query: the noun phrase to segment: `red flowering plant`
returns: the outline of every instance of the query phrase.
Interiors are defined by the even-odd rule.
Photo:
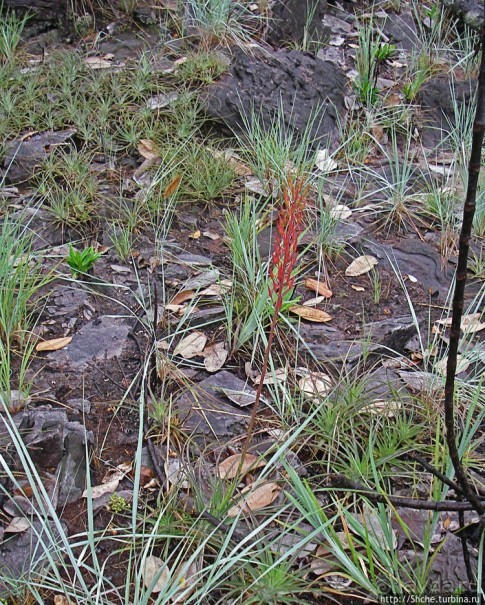
[[[304,214],[307,203],[309,188],[308,179],[303,176],[289,177],[281,193],[283,203],[279,213],[270,264],[270,269],[268,289],[270,298],[273,302],[273,310],[269,333],[265,349],[260,379],[248,427],[247,435],[241,456],[240,469],[247,453],[253,430],[261,396],[278,318],[285,299],[293,289],[295,278],[295,271],[298,259],[298,245],[304,226]]]

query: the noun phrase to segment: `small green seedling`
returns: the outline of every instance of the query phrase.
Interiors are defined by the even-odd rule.
[[[110,496],[109,503],[109,507],[110,511],[116,514],[120,514],[129,510],[130,506],[128,501],[124,497],[119,495],[115,492]]]
[[[101,253],[95,251],[93,246],[90,246],[81,251],[76,250],[70,243],[69,248],[69,252],[66,258],[66,260],[72,272],[74,277],[76,277],[80,274],[85,274],[89,272],[100,257]]]

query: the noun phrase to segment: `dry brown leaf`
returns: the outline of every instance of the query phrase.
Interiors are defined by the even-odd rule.
[[[321,323],[330,321],[333,318],[330,315],[322,310],[311,307],[307,307],[302,305],[294,305],[289,311],[299,316],[303,319],[313,322]]]
[[[221,239],[221,236],[219,234],[209,231],[205,231],[201,233],[203,236],[208,238],[212,240],[217,240]]]
[[[278,368],[273,372],[268,372],[264,379],[263,384],[268,385],[272,385],[279,382],[283,382],[287,380],[288,376],[288,372],[287,368]],[[259,385],[261,378],[261,374],[254,376],[253,381],[254,385]]]
[[[352,214],[352,210],[348,206],[340,204],[338,204],[331,208],[329,213],[331,218],[339,220],[345,220],[349,218]]]
[[[4,530],[5,533],[21,533],[25,531],[31,527],[31,525],[28,519],[24,517],[14,517],[7,526]]]
[[[186,599],[188,599],[195,589],[198,575],[202,567],[202,563],[201,558],[194,560],[190,563],[188,561],[182,562],[174,574],[175,578],[178,578],[178,588],[176,593],[172,597],[171,605],[176,605],[184,603]]]
[[[186,359],[190,359],[197,356],[202,355],[202,351],[203,351],[207,342],[207,336],[201,332],[197,331],[194,331],[179,342],[174,351],[174,355],[179,355]]]
[[[117,488],[121,479],[115,478],[111,480],[92,487],[89,491],[87,489],[83,491],[82,497],[85,498],[91,497],[91,499],[96,499],[107,493],[113,493]]]
[[[302,303],[303,306],[315,306],[322,303],[326,300],[326,296],[318,296],[316,297],[303,302]]]
[[[180,458],[169,456],[164,463],[164,469],[168,482],[180,489],[188,489],[189,485],[186,465]]]
[[[332,292],[325,283],[315,279],[311,278],[305,278],[305,287],[315,292],[321,296],[328,298],[332,297]]]
[[[466,371],[470,367],[471,363],[469,359],[466,356],[458,354],[457,356],[457,360],[456,375]],[[435,369],[443,375],[446,375],[448,357],[447,356],[439,360],[435,365]]]
[[[73,338],[74,337],[70,336],[66,337],[52,339],[41,342],[37,344],[35,348],[37,352],[50,351],[54,351],[59,350],[70,344]]]
[[[230,518],[236,516],[240,511],[245,512],[249,512],[261,509],[271,504],[278,496],[281,490],[277,483],[271,482],[263,484],[256,488],[251,485],[243,491],[244,497],[235,505],[230,508],[227,514]]]
[[[299,380],[298,385],[305,395],[311,398],[327,395],[331,390],[332,382],[330,376],[321,372],[309,372]]]
[[[104,69],[112,67],[112,63],[111,61],[101,57],[88,57],[83,60],[85,64],[93,69]]]
[[[402,408],[402,402],[397,400],[387,400],[383,399],[381,400],[377,400],[361,408],[360,411],[362,413],[366,413],[374,415],[380,415],[384,416],[388,418],[394,418],[398,410]]]
[[[172,305],[180,305],[188,300],[192,299],[195,295],[195,291],[193,290],[183,290],[179,292],[173,297],[173,298],[170,303]]]
[[[174,194],[177,190],[180,184],[182,176],[180,175],[176,175],[169,185],[168,185],[164,191],[164,196],[165,198],[169,197]]]
[[[166,584],[170,576],[170,570],[166,563],[161,559],[153,555],[149,555],[146,559],[142,574],[145,585],[146,588],[150,588],[156,577],[159,576],[152,589],[152,593],[158,593],[162,591]]]
[[[347,268],[344,274],[349,277],[354,277],[362,275],[371,271],[374,266],[378,264],[378,260],[374,256],[368,255],[364,255],[355,259]]]
[[[485,327],[485,323],[480,322],[481,314],[479,313],[475,313],[471,314],[467,314],[462,316],[461,325],[461,330],[465,332],[471,333],[475,333],[484,329]],[[445,319],[439,320],[434,323],[444,326],[451,326],[452,321],[452,317],[450,317]]]
[[[217,473],[220,479],[232,479],[238,476],[242,476],[251,470],[258,468],[265,465],[265,461],[258,456],[248,453],[246,455],[239,471],[239,466],[241,458],[241,454],[238,453],[230,456],[218,465]]]
[[[204,365],[207,371],[211,373],[215,372],[222,368],[227,359],[229,353],[224,342],[220,342],[209,346],[205,348],[202,353],[205,357],[204,361]]]
[[[69,600],[65,595],[61,595],[59,594],[60,595],[55,595],[53,600],[54,604],[55,605],[73,605],[72,601]]]
[[[154,141],[147,139],[141,139],[138,144],[137,149],[140,154],[141,155],[148,160],[152,161],[156,160],[160,158],[156,143]]]

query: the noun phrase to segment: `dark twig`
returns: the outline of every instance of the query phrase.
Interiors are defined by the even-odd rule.
[[[233,543],[238,544],[242,543],[243,541],[247,539],[247,536],[228,526],[209,513],[205,511],[201,512],[201,513],[194,511],[192,516],[202,518],[207,521],[217,529],[223,531],[227,535]]]
[[[332,476],[330,487],[335,488],[341,488],[357,492],[372,501],[377,502],[388,503],[405,508],[410,508],[418,510],[430,510],[438,512],[447,511],[468,511],[474,509],[473,505],[467,502],[449,501],[441,501],[422,500],[397,496],[392,496],[374,491],[367,487],[351,480],[340,474]],[[485,500],[480,504],[485,506]]]
[[[463,466],[458,449],[455,428],[454,408],[455,380],[462,317],[464,306],[464,297],[467,273],[469,246],[475,212],[477,191],[485,129],[485,23],[482,27],[481,42],[482,54],[478,84],[475,119],[473,125],[472,145],[468,170],[468,182],[465,202],[463,210],[463,218],[459,241],[459,251],[452,308],[452,321],[450,333],[446,375],[444,407],[445,414],[446,437],[450,458],[454,468],[457,481],[461,487],[465,497],[472,505],[474,510],[482,517],[485,513],[485,506],[470,484]]]
[[[464,493],[460,486],[438,470],[417,454],[411,452],[407,454],[410,459],[415,461],[431,474],[438,478],[442,483],[448,485],[452,489],[458,494]]]

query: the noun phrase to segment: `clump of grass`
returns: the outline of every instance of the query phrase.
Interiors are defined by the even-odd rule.
[[[296,132],[291,125],[291,116],[286,115],[280,104],[269,125],[264,123],[259,117],[255,107],[249,116],[243,116],[245,135],[236,133],[241,146],[241,152],[255,174],[270,194],[277,195],[283,190],[287,183],[288,176],[292,174],[309,175],[314,164],[316,139],[314,134],[317,129],[318,122],[325,110],[321,107],[316,108],[310,117],[303,132]],[[298,111],[295,107],[291,111]]]
[[[20,361],[16,367],[16,380],[19,391],[24,395],[27,388],[25,376],[33,350],[33,343],[30,337],[30,330],[35,322],[35,305],[39,303],[37,299],[40,290],[53,280],[52,273],[43,271],[40,262],[40,258],[35,256],[32,249],[32,235],[19,217],[15,218],[5,215],[0,226],[0,394],[10,407],[12,400],[13,361],[20,356]]]
[[[176,74],[177,82],[182,82],[189,86],[197,86],[210,84],[228,69],[227,63],[223,61],[219,55],[213,51],[200,50],[188,54],[186,58],[187,60],[178,67]]]
[[[185,14],[185,21],[184,25],[188,32],[197,36],[203,49],[208,49],[220,45],[244,44],[249,41],[257,19],[252,14],[244,3],[231,0],[182,0],[182,4]]]
[[[55,222],[65,227],[76,229],[81,229],[89,224],[95,218],[96,203],[100,198],[99,181],[90,169],[92,157],[88,154],[71,149],[58,154],[53,153],[45,161],[42,167],[37,174],[39,181],[38,192],[53,218]]]
[[[28,20],[30,18],[28,12],[21,16],[12,11],[5,11],[3,0],[0,4],[0,15],[2,15],[0,22],[0,64],[14,64],[16,51],[20,43],[23,31]]]
[[[209,202],[221,197],[224,193],[229,191],[235,180],[236,175],[234,170],[228,163],[223,154],[219,153],[214,149],[198,145],[191,145],[186,151],[180,195],[184,198],[191,200],[199,200]]]

